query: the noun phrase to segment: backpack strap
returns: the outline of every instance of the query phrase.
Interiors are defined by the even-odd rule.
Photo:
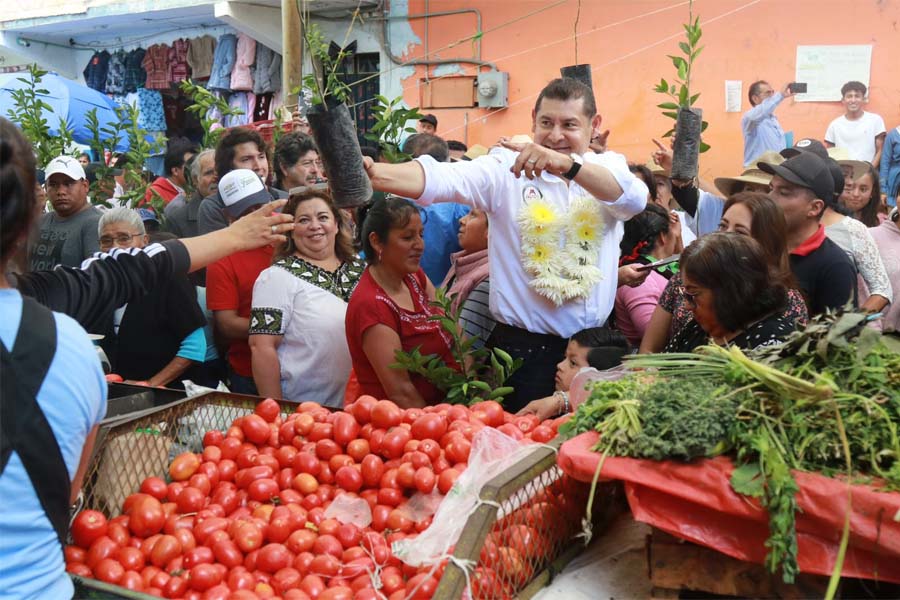
[[[63,549],[66,543],[69,514],[69,500],[71,485],[67,468],[57,440],[36,399],[56,352],[57,336],[55,320],[51,311],[30,298],[23,297],[22,315],[12,354],[3,343],[0,347],[3,374],[0,404],[0,425],[2,432],[0,439],[0,477],[4,471],[13,451],[17,453],[30,479],[42,506],[56,532]]]

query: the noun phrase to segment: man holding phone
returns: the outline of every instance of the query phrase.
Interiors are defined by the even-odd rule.
[[[785,84],[780,92],[776,92],[768,82],[761,80],[751,84],[748,91],[748,97],[752,108],[742,116],[741,124],[744,141],[744,167],[748,166],[752,160],[768,150],[778,152],[786,147],[784,132],[774,112],[781,102],[786,98],[793,96],[796,92],[793,86],[802,84]]]

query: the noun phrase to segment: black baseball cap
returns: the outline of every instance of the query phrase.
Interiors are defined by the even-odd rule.
[[[426,114],[419,119],[419,122],[425,122],[430,123],[433,127],[437,128],[438,121],[435,115],[431,114]]]
[[[772,175],[776,175],[795,185],[810,189],[815,193],[816,197],[826,202],[830,202],[834,193],[834,180],[829,167],[825,160],[811,152],[802,152],[779,165],[761,162],[757,166],[763,171]]]
[[[92,162],[84,167],[84,169],[88,182],[92,184],[98,179],[98,175],[101,170],[105,168],[107,169],[107,175],[116,176],[122,174],[122,169],[107,167],[102,163],[98,162]]]
[[[825,161],[828,157],[828,153],[826,147],[818,140],[810,138],[805,138],[798,141],[793,147],[784,149],[779,153],[785,158],[790,158],[796,156],[802,152],[811,152]]]

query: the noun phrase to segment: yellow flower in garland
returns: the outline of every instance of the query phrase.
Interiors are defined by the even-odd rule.
[[[519,219],[520,223],[534,234],[538,236],[548,234],[559,227],[559,217],[554,207],[544,202],[534,201],[527,204],[524,208],[523,213]]]
[[[537,243],[523,246],[523,261],[528,271],[533,273],[546,272],[551,266],[555,253],[553,245],[542,243]]]

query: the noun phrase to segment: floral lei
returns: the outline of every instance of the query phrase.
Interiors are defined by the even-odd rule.
[[[583,195],[572,200],[568,211],[562,213],[551,204],[541,199],[530,200],[521,210],[518,217],[520,228],[523,267],[533,278],[529,284],[537,293],[547,298],[559,306],[568,301],[578,298],[587,298],[592,288],[604,277],[596,264],[604,227],[604,219],[596,200]]]

